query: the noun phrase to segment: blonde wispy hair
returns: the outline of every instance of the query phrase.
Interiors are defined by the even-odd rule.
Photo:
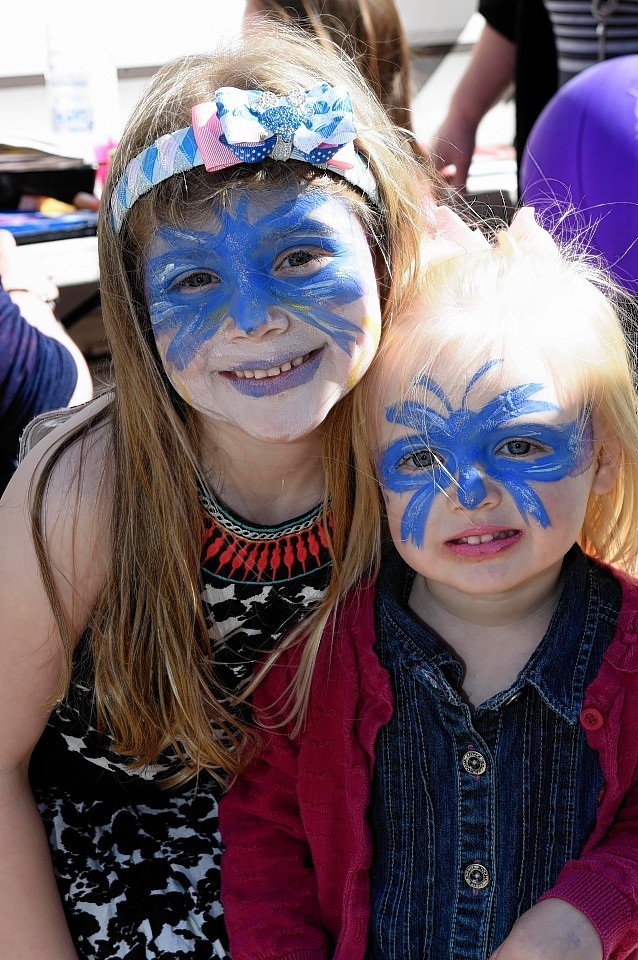
[[[638,318],[625,293],[612,282],[608,274],[580,243],[560,244],[534,221],[533,212],[528,207],[518,213],[511,228],[495,230],[492,243],[474,241],[467,232],[467,242],[426,241],[421,287],[412,305],[390,331],[354,399],[353,444],[360,455],[356,467],[366,475],[373,471],[379,424],[386,406],[383,399],[391,391],[393,399],[415,397],[419,379],[436,379],[438,369],[445,369],[449,390],[463,393],[473,373],[489,359],[540,360],[551,376],[559,398],[575,398],[584,421],[591,414],[597,435],[620,452],[617,482],[608,494],[591,493],[579,542],[585,553],[635,574],[638,546],[638,403],[635,382]],[[498,376],[498,365],[485,375],[482,382]],[[562,306],[562,315],[557,317],[556,304]]]
[[[99,233],[102,311],[113,363],[115,392],[107,408],[69,436],[48,462],[32,497],[32,527],[44,582],[64,644],[66,665],[56,697],[65,697],[72,676],[72,646],[51,568],[43,522],[48,478],[64,450],[74,443],[87,443],[96,427],[108,432],[108,455],[112,459],[114,496],[108,521],[109,553],[107,577],[90,621],[90,642],[95,671],[95,706],[99,725],[113,737],[114,747],[137,765],[153,764],[167,746],[175,750],[183,766],[167,783],[181,782],[203,769],[220,778],[240,771],[256,743],[251,727],[238,719],[232,695],[217,684],[214,664],[215,630],[210,636],[200,596],[200,553],[204,524],[198,497],[200,450],[194,413],[170,386],[155,345],[143,285],[145,248],[158,224],[179,226],[205,216],[212,202],[227,205],[244,191],[279,186],[316,188],[343,198],[361,219],[374,254],[382,306],[382,327],[386,330],[417,282],[420,241],[424,224],[416,165],[405,138],[388,123],[386,114],[351,64],[282,25],[243,37],[215,54],[190,56],[168,64],[155,75],[131,117],[115,155],[103,194]],[[373,207],[341,177],[301,163],[268,161],[207,174],[201,167],[163,181],[135,203],[117,236],[108,214],[111,195],[129,161],[162,135],[189,125],[192,105],[211,99],[221,86],[269,90],[281,95],[313,86],[319,79],[349,87],[359,132],[354,146],[369,163],[379,189],[380,205]],[[367,497],[352,468],[350,396],[345,397],[329,414],[323,431],[322,456],[325,473],[325,499],[334,517],[332,541],[333,569],[325,601],[307,622],[304,656],[311,666],[330,606],[361,577],[373,554],[378,519],[370,524]],[[362,534],[353,539],[347,535],[353,524]]]

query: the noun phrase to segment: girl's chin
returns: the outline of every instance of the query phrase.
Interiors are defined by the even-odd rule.
[[[197,417],[202,422],[202,426],[216,433],[222,434],[226,433],[245,437],[247,442],[252,440],[271,444],[292,443],[315,435],[320,438],[323,422],[313,419],[310,423],[305,419],[303,423],[295,422],[274,423],[266,417],[261,423],[255,419],[248,423],[241,420],[223,417],[195,408]]]
[[[320,433],[327,417],[342,395],[340,393],[323,401],[319,407],[314,406],[309,410],[309,405],[302,396],[289,405],[267,403],[260,414],[260,403],[252,404],[246,409],[243,403],[234,411],[207,408],[202,404],[187,400],[203,424],[215,430],[226,430],[236,433],[242,433],[248,438],[271,443],[281,443],[292,442]]]

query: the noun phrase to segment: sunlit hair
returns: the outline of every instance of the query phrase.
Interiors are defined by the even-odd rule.
[[[171,388],[156,349],[143,288],[144,250],[157,224],[181,225],[200,222],[213,203],[227,205],[245,192],[273,187],[319,189],[341,198],[358,214],[368,234],[377,269],[385,329],[415,288],[422,228],[414,159],[355,69],[298,32],[281,27],[241,39],[218,54],[187,57],[167,65],[156,74],[133,113],[114,158],[103,194],[99,234],[102,310],[113,362],[116,393],[103,418],[110,432],[114,482],[109,531],[111,550],[107,579],[91,620],[91,640],[95,671],[95,703],[100,724],[113,736],[115,748],[141,764],[154,762],[165,747],[172,745],[184,764],[175,781],[207,768],[214,776],[238,772],[249,753],[252,732],[234,718],[232,699],[214,683],[214,649],[200,599],[200,553],[204,524],[198,499],[199,451],[194,411]],[[264,89],[282,95],[320,80],[349,87],[359,132],[355,146],[369,160],[382,200],[375,210],[343,179],[302,163],[267,161],[208,174],[200,168],[168,179],[136,202],[116,236],[108,215],[110,196],[127,163],[161,135],[189,125],[192,105],[211,99],[219,86]],[[334,601],[360,577],[372,557],[379,518],[370,517],[367,494],[354,479],[350,434],[350,397],[334,407],[325,424],[322,450],[325,472],[325,499],[334,513],[333,571],[325,603],[310,620],[300,685],[311,669],[323,623]],[[62,450],[79,439],[71,435],[49,464],[35,491],[33,507],[34,536],[46,586],[67,651],[66,669],[58,693],[64,697],[71,678],[71,650],[64,617],[53,583],[42,524],[47,479]],[[80,429],[84,443],[95,423]],[[353,539],[347,535],[352,525],[361,532]]]
[[[445,372],[446,391],[462,394],[472,376],[488,359],[501,358],[520,364],[542,362],[551,376],[560,401],[577,403],[584,421],[591,411],[596,439],[617,438],[621,450],[620,472],[614,488],[606,495],[590,494],[580,544],[588,554],[635,573],[638,538],[638,406],[633,376],[637,323],[624,296],[582,250],[556,245],[548,233],[535,224],[523,232],[501,229],[491,247],[466,251],[448,248],[446,257],[435,254],[424,270],[421,292],[408,312],[394,325],[355,396],[354,442],[360,471],[367,474],[374,468],[370,451],[376,447],[380,423],[388,404],[424,396],[415,383],[423,376],[437,380],[437,373]],[[480,380],[485,385],[492,377],[498,390],[499,364]]]
[[[411,132],[412,128],[410,104],[412,97],[410,74],[410,53],[398,9],[395,0],[258,0],[258,7],[265,12],[285,22],[293,22],[312,34],[327,48],[334,44],[351,58],[384,106],[393,122]]]

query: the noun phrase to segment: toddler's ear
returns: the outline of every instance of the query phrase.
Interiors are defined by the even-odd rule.
[[[618,437],[607,433],[600,443],[596,458],[596,467],[594,479],[592,485],[592,492],[601,495],[609,493],[615,485],[619,474],[622,456],[621,444]]]

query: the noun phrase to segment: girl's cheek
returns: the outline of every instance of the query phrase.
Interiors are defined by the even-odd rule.
[[[402,497],[383,488],[383,496],[386,506],[387,515],[393,537],[400,531],[401,524],[406,504],[402,503]]]
[[[166,370],[167,374],[171,374],[171,365],[167,358],[167,353],[170,347],[173,338],[172,334],[164,332],[159,333],[157,329],[154,329],[154,337],[158,353],[163,364]]]
[[[373,343],[373,347],[375,354],[379,345],[381,337],[381,316],[380,309],[376,303],[375,305],[376,309],[366,317],[363,328],[371,339]]]
[[[182,398],[186,403],[192,406],[193,404],[193,397],[188,387],[182,377],[175,373],[171,378],[171,381],[175,390]]]
[[[364,327],[364,331],[365,335],[364,342],[357,350],[357,354],[354,360],[350,374],[345,385],[346,390],[349,391],[361,380],[369,368],[377,351],[379,342],[379,338],[374,336],[369,329]]]

